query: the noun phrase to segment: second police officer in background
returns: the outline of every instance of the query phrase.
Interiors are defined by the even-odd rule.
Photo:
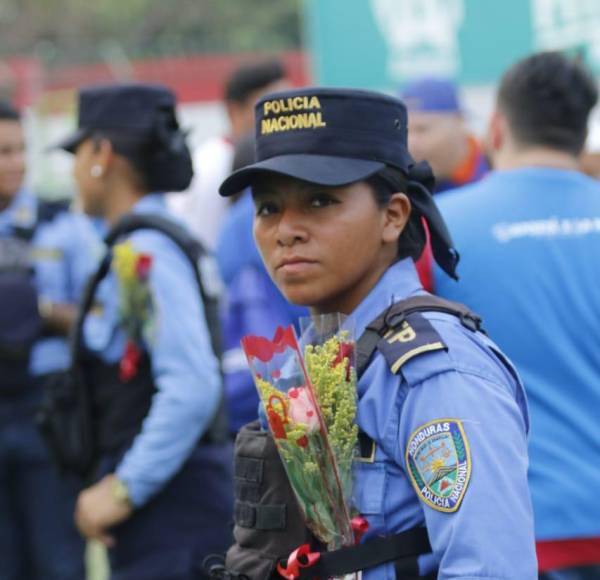
[[[0,102],[0,580],[79,580],[84,574],[84,546],[72,522],[75,493],[68,483],[59,479],[35,424],[35,417],[46,387],[69,365],[69,351],[66,336],[76,315],[77,304],[94,262],[97,245],[95,233],[85,218],[69,212],[65,204],[40,200],[25,184],[26,158],[23,126],[18,111],[7,103]]]
[[[162,86],[135,84],[87,88],[80,92],[78,131],[60,145],[75,156],[74,173],[85,212],[105,219],[110,227],[107,254],[85,299],[77,334],[82,343],[77,357],[92,404],[95,458],[99,463],[99,480],[79,494],[75,519],[83,536],[103,540],[108,546],[113,577],[121,579],[187,580],[201,577],[201,562],[207,552],[222,551],[229,545],[232,502],[231,446],[224,421],[216,329],[209,319],[214,315],[209,277],[197,269],[198,246],[177,222],[169,218],[161,192],[183,190],[191,182],[192,170],[189,152],[176,118],[174,94]]]
[[[229,195],[251,185],[256,209],[254,235],[270,275],[290,302],[309,306],[314,313],[340,312],[353,316],[358,337],[365,329],[372,348],[365,351],[365,338],[358,340],[358,372],[358,426],[372,446],[355,467],[355,506],[370,525],[360,544],[336,561],[321,553],[314,569],[302,568],[302,578],[338,576],[346,572],[355,552],[354,570],[364,568],[364,579],[409,578],[532,580],[537,577],[531,504],[527,481],[527,444],[528,418],[523,388],[513,367],[489,338],[479,331],[478,318],[456,304],[439,302],[422,290],[414,265],[426,242],[421,219],[427,220],[435,259],[448,274],[454,277],[457,257],[443,221],[425,183],[432,184],[427,165],[415,165],[407,150],[406,109],[400,100],[370,92],[335,89],[306,89],[267,95],[256,107],[257,162],[232,174],[221,186],[221,195]],[[227,553],[226,572],[256,579],[268,577],[276,561],[291,553],[273,553],[277,536],[297,535],[292,527],[303,523],[290,517],[294,507],[287,503],[287,519],[268,517],[276,507],[267,479],[273,472],[261,457],[241,457],[244,429],[238,439],[239,480],[236,513],[236,545]],[[382,321],[371,323],[396,302],[400,305]],[[261,565],[269,555],[274,560],[270,569]],[[373,355],[366,366],[360,362],[364,353]],[[249,472],[240,468],[262,464]]]

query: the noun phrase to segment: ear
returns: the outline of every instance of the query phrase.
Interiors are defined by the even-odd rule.
[[[500,150],[506,142],[506,128],[507,124],[504,116],[500,111],[495,110],[492,115],[489,123],[486,142],[490,152],[494,153]]]
[[[411,209],[411,204],[409,198],[403,193],[392,193],[392,195],[385,209],[384,224],[382,232],[382,241],[385,243],[396,243],[407,223],[410,217]]]
[[[94,165],[97,165],[101,167],[104,174],[106,174],[114,158],[115,153],[112,143],[107,139],[101,139],[94,142],[93,153],[92,153]]]

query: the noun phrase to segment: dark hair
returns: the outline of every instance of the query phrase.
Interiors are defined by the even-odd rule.
[[[141,187],[147,191],[163,192],[170,191],[183,191],[188,187],[193,176],[193,170],[190,152],[186,142],[186,135],[179,127],[174,112],[170,111],[158,111],[155,126],[151,132],[139,134],[123,130],[109,130],[95,131],[92,136],[95,142],[104,139],[110,141],[115,152],[123,156],[132,166],[141,182]]]
[[[398,169],[386,166],[383,170],[366,179],[366,183],[371,186],[374,191],[376,201],[379,207],[384,207],[389,203],[391,196],[395,193],[401,192],[408,193],[408,181],[406,175]],[[412,208],[410,217],[398,240],[397,261],[410,257],[415,261],[419,259],[423,251],[426,241],[426,235],[421,217],[417,211]]]
[[[7,101],[0,100],[0,120],[20,121],[21,117],[19,112],[12,104]]]
[[[574,59],[570,59],[558,52],[542,52],[528,57],[513,65],[502,77],[498,94],[498,107],[506,114],[510,128],[517,141],[524,145],[538,145],[550,147],[576,155],[580,153],[586,140],[588,115],[597,102],[598,93],[594,79],[581,63]]]
[[[234,72],[226,83],[225,90],[225,100],[240,103],[244,103],[252,93],[286,77],[286,72],[282,64],[279,60],[274,59],[257,63],[247,64],[243,65]]]
[[[101,140],[106,140],[110,142],[114,152],[125,158],[131,165],[135,171],[143,189],[150,190],[151,188],[149,181],[148,170],[148,159],[150,155],[150,148],[148,140],[122,130],[99,130],[93,132],[92,137],[93,142],[98,146]]]

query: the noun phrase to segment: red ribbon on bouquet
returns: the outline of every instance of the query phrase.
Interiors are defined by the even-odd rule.
[[[310,544],[303,544],[291,553],[287,560],[287,564],[285,568],[278,563],[277,566],[277,570],[280,575],[287,580],[296,580],[300,578],[301,568],[307,568],[313,566],[320,558],[320,552],[311,552]]]

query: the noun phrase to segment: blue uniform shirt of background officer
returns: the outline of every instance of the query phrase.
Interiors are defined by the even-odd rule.
[[[24,133],[18,112],[6,103],[0,103],[0,304],[0,467],[0,577],[11,579],[22,578],[79,580],[83,575],[83,544],[72,522],[76,493],[58,478],[35,424],[36,411],[42,400],[44,386],[54,374],[69,366],[69,353],[66,336],[75,317],[77,304],[88,275],[94,266],[96,242],[95,234],[86,218],[69,212],[66,206],[41,201],[24,183],[26,169]]]
[[[425,293],[416,274],[414,261],[420,254],[425,240],[421,218],[427,219],[435,260],[453,277],[457,256],[431,194],[422,184],[428,180],[427,167],[414,164],[406,149],[406,109],[399,100],[371,92],[316,88],[267,95],[256,106],[257,163],[233,173],[220,188],[224,196],[251,185],[256,209],[254,234],[268,272],[290,302],[311,307],[313,313],[341,312],[354,317],[358,336],[372,320],[395,301]],[[522,385],[510,363],[484,334],[465,328],[455,316],[432,312],[423,314],[444,345],[416,354],[395,375],[383,354],[378,352],[358,382],[358,425],[377,444],[373,462],[358,462],[355,467],[355,505],[370,525],[362,541],[425,526],[433,552],[419,557],[420,574],[427,575],[437,570],[438,578],[531,580],[537,578],[531,502],[527,482],[527,443],[528,417]],[[461,441],[465,463],[449,494],[435,487],[430,476],[444,463],[444,449],[450,449],[449,432]],[[362,572],[365,580],[396,577],[393,563]],[[432,485],[422,485],[417,475]]]
[[[110,546],[111,571],[120,578],[192,578],[206,553],[222,551],[229,545],[232,503],[231,444],[201,443],[201,438],[208,429],[222,399],[222,387],[217,357],[213,351],[200,294],[191,264],[177,245],[161,232],[144,229],[130,234],[115,247],[109,273],[98,288],[97,307],[84,319],[84,344],[100,373],[127,362],[128,324],[133,321],[141,323],[142,337],[136,345],[150,361],[149,378],[155,389],[144,420],[130,443],[112,453],[102,453],[100,481],[80,493],[76,515],[77,526],[86,537],[100,539]],[[169,216],[161,192],[182,190],[189,184],[192,174],[189,152],[175,115],[175,98],[165,87],[133,84],[88,88],[80,92],[79,130],[61,146],[75,153],[74,173],[85,212],[105,219],[111,226],[123,215],[133,213]],[[129,282],[118,271],[131,256],[144,256],[150,302],[143,311],[126,313],[119,305]],[[128,388],[128,378],[121,374],[117,380],[123,390]],[[103,384],[93,387],[102,391]]]

